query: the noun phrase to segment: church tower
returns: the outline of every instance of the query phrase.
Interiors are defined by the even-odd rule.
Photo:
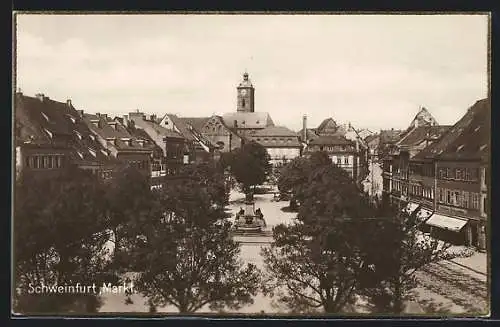
[[[237,112],[254,112],[254,94],[255,90],[250,80],[249,81],[249,76],[246,71],[243,75],[243,81],[238,85],[237,90]]]

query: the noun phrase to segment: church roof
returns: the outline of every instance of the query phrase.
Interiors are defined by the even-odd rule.
[[[241,128],[256,129],[260,129],[271,126],[275,126],[268,112],[234,112],[232,113],[227,113],[222,116],[224,124],[230,128]]]

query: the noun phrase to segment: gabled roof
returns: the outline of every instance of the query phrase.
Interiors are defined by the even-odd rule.
[[[270,116],[268,112],[234,112],[232,113],[227,113],[222,116],[225,125],[231,128],[238,128],[259,129],[275,125]]]
[[[129,116],[130,120],[134,121],[134,124],[139,127],[144,128],[148,128],[148,130],[152,130],[158,135],[165,137],[181,139],[185,138],[181,135],[181,134],[175,131],[165,128],[159,124],[158,120],[152,121],[146,120],[145,121],[144,116],[141,116],[139,120],[135,115],[129,114]]]
[[[190,125],[195,129],[199,131],[201,131],[206,122],[212,117],[179,117],[179,119],[180,119],[186,123],[188,125]]]
[[[91,130],[92,130],[101,137],[106,140],[114,139],[111,145],[118,150],[127,151],[132,151],[145,152],[153,150],[153,145],[146,146],[137,141],[117,119],[113,119],[105,115],[97,114],[83,113],[83,118]]]
[[[207,139],[202,135],[200,131],[196,130],[193,126],[189,124],[183,119],[173,114],[167,114],[167,115],[179,131],[182,136],[187,140],[194,143],[199,149],[203,148],[206,151],[216,147]]]
[[[491,103],[489,99],[483,99],[476,102],[456,124],[438,141],[427,147],[414,157],[416,160],[433,158],[447,160],[474,159],[485,159],[489,156],[490,150],[491,126]]]
[[[16,94],[15,105],[15,109],[16,125],[19,124],[21,129],[20,134],[22,141],[30,141],[34,144],[56,147],[63,146],[70,149],[70,156],[76,164],[95,164],[112,165],[116,161],[100,143],[96,139],[87,125],[82,119],[78,111],[73,107],[71,103],[66,103],[55,101],[44,96],[37,98],[27,96],[20,94]]]
[[[415,146],[420,144],[426,140],[436,140],[440,138],[451,126],[423,126],[421,127],[416,127],[411,130],[395,144],[399,146]]]
[[[416,114],[414,118],[410,124],[410,127],[431,126],[439,125],[435,119],[425,107],[422,107],[418,113]]]
[[[334,118],[325,118],[316,129],[316,133],[318,134],[322,133],[324,129],[329,125],[327,124],[331,124],[336,127],[338,126],[335,120],[332,119]]]
[[[390,130],[381,130],[380,133],[380,142],[381,144],[392,143],[396,143],[401,137],[402,130],[396,130],[392,129]]]

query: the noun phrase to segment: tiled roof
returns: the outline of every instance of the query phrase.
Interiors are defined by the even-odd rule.
[[[211,118],[209,117],[179,117],[179,119],[183,120],[186,124],[190,125],[195,129],[199,131],[201,131],[206,122]]]
[[[127,151],[147,152],[152,150],[152,145],[147,146],[138,142],[137,141],[118,120],[112,119],[106,115],[84,113],[83,118],[91,130],[92,130],[101,137],[106,140],[113,139],[113,142],[107,142],[112,146],[118,150]],[[97,126],[93,123],[97,121]]]
[[[354,142],[347,139],[343,136],[337,135],[333,135],[331,136],[320,136],[316,138],[309,143],[312,145],[345,145],[349,144],[350,145],[354,144]]]
[[[315,128],[307,128],[306,131],[307,135],[306,133],[307,140],[310,140],[318,137],[317,133]],[[303,136],[303,129],[301,129],[297,134],[299,138],[300,141],[304,142],[306,140],[302,140]]]
[[[136,117],[132,115],[129,115],[130,119],[134,121],[135,125],[142,128],[148,128],[148,130],[152,130],[158,135],[165,137],[181,139],[185,138],[179,133],[163,127],[163,126],[159,125],[159,122],[155,121],[151,121],[145,120],[141,117],[141,119],[136,119]]]
[[[231,128],[247,128],[252,129],[263,128],[271,126],[275,126],[270,116],[267,112],[234,112],[232,113],[227,113],[222,116],[225,125]],[[237,125],[235,127],[235,120]]]
[[[383,144],[390,143],[394,143],[398,141],[401,137],[402,131],[400,130],[396,130],[393,129],[389,130],[381,130],[380,135],[380,143]]]
[[[15,116],[21,126],[21,137],[27,137],[35,143],[54,146],[60,146],[62,145],[71,149],[70,155],[77,164],[102,164],[106,165],[115,163],[115,159],[108,155],[107,150],[96,140],[91,131],[81,118],[78,112],[71,104],[54,101],[46,97],[40,99],[17,94],[15,105]],[[52,136],[45,132],[46,129]]]
[[[491,102],[487,99],[483,99],[476,102],[456,124],[437,142],[427,147],[414,157],[417,159],[426,159],[433,158],[449,160],[472,159],[484,159],[489,156],[490,151],[491,123]]]
[[[337,124],[333,118],[325,118],[316,129],[317,134],[318,133],[322,132],[322,130],[326,127],[328,123],[333,122],[333,123],[336,127]]]
[[[271,126],[257,131],[251,135],[252,139],[255,140],[262,145],[266,147],[302,147],[296,134],[296,133],[287,128],[283,126]]]
[[[437,121],[435,119],[426,108],[422,107],[418,113],[415,116],[410,125],[410,127],[415,127],[416,124],[418,126],[416,127],[425,126],[434,126],[438,125]]]
[[[411,130],[397,142],[397,145],[402,146],[414,146],[420,144],[427,139],[430,140],[435,140],[440,138],[451,126],[423,126],[421,127],[416,127]]]
[[[380,135],[376,134],[372,135],[368,135],[365,139],[366,142],[368,143],[373,141],[380,137]]]
[[[195,147],[199,149],[208,150],[215,147],[212,143],[201,134],[201,132],[196,130],[194,126],[190,125],[183,119],[173,114],[167,114],[170,119],[173,123],[179,130],[180,134],[189,141],[194,143]]]
[[[270,126],[263,129],[259,130],[258,130],[253,134],[251,135],[256,136],[290,136],[297,137],[296,133],[286,127],[282,126]]]

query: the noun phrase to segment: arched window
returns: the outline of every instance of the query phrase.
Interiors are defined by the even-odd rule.
[[[245,107],[245,99],[242,99],[241,104],[242,102],[242,107]]]

